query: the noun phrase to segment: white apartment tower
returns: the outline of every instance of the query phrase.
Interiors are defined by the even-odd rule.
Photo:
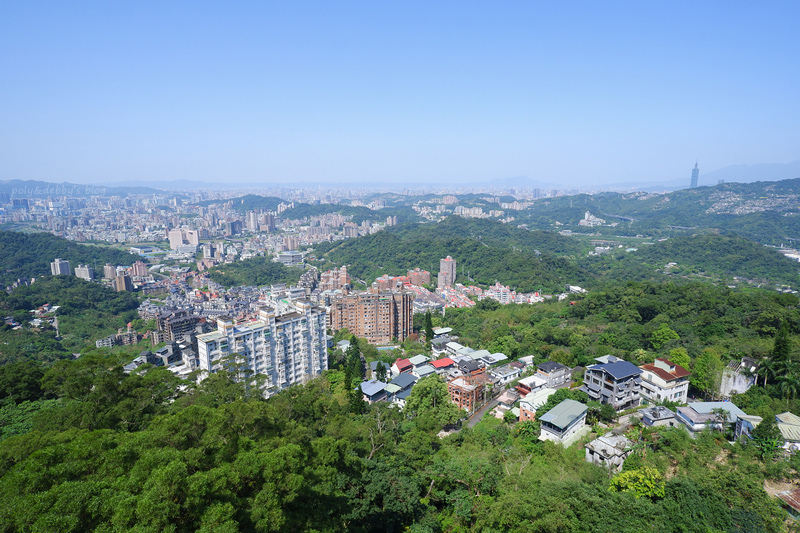
[[[264,383],[265,395],[269,395],[295,384],[304,382],[311,378],[319,375],[328,368],[326,337],[326,313],[323,308],[315,307],[308,301],[292,302],[288,312],[277,314],[273,308],[266,308],[259,311],[258,320],[236,324],[228,317],[217,318],[218,331],[197,336],[199,367],[209,372],[215,372],[221,369],[226,356],[236,353],[240,355],[251,371],[266,378]]]
[[[50,263],[52,275],[71,275],[71,270],[69,261],[63,260],[57,258],[52,262]]]

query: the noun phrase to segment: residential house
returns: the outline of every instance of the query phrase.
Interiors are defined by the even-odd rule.
[[[489,371],[494,378],[496,383],[504,385],[509,383],[520,377],[520,369],[517,368],[510,365],[505,365]]]
[[[793,452],[800,451],[800,417],[790,412],[787,412],[776,415],[776,422],[784,441],[783,448]]]
[[[720,402],[692,402],[685,406],[681,406],[677,408],[676,416],[678,420],[685,425],[690,432],[695,433],[708,429],[722,430],[728,427],[733,427],[741,416],[747,416],[744,412],[731,402]]]
[[[648,427],[676,427],[678,423],[674,412],[667,408],[662,406],[655,406],[637,410],[642,416],[642,423]]]
[[[409,373],[413,370],[413,366],[409,359],[405,358],[398,358],[392,366],[392,374],[396,376],[405,373]]]
[[[600,437],[588,443],[585,448],[585,457],[586,461],[608,468],[611,472],[616,473],[621,472],[624,461],[632,452],[632,443],[623,435],[618,435],[608,434]]]
[[[686,403],[687,399],[690,372],[681,366],[666,359],[658,358],[653,363],[640,366],[642,370],[641,394],[642,398],[654,404],[666,401],[681,403]]]
[[[580,389],[588,394],[590,399],[605,404],[610,404],[618,411],[640,406],[640,388],[642,370],[632,363],[610,356],[607,363],[596,364],[586,368],[584,378],[584,384]]]
[[[411,373],[420,379],[428,376],[432,374],[436,374],[436,370],[431,364],[425,364],[414,368]]]
[[[445,357],[440,359],[434,360],[429,363],[435,368],[436,372],[442,374],[447,372],[451,369],[455,367],[455,363],[450,357]]]
[[[420,354],[409,358],[409,362],[412,364],[415,369],[419,367],[427,364],[430,360],[430,358],[424,355]]]
[[[365,401],[371,404],[377,401],[382,401],[387,399],[387,394],[385,390],[387,384],[383,382],[375,380],[368,381],[365,381],[360,384],[361,391]]]
[[[370,376],[373,378],[377,378],[377,370],[379,365],[385,369],[385,375],[388,377],[392,376],[392,370],[390,365],[386,363],[378,361],[373,361],[369,363],[370,371]]]
[[[548,386],[547,380],[538,375],[534,375],[522,378],[517,383],[516,390],[523,396],[544,388],[554,388]]]
[[[524,396],[519,402],[519,421],[532,420],[536,419],[537,410],[547,403],[550,396],[556,392],[556,389],[545,387],[543,387]]]
[[[471,384],[465,377],[458,377],[448,382],[448,391],[452,402],[456,404],[459,408],[464,409],[471,413],[477,406],[480,399],[481,387]]]
[[[552,388],[558,388],[571,383],[571,369],[565,365],[552,361],[546,361],[537,366],[537,374],[547,382],[547,387]]]
[[[546,413],[539,417],[541,428],[540,440],[549,440],[563,444],[569,441],[569,439],[578,433],[585,425],[587,410],[586,405],[571,399],[566,399]]]

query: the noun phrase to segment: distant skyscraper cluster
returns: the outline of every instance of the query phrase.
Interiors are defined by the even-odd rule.
[[[698,185],[699,169],[697,161],[694,168],[692,171],[691,181],[690,188],[696,188]]]

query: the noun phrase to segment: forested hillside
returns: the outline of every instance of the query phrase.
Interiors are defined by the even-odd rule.
[[[591,274],[577,267],[573,262],[549,253],[517,251],[510,247],[490,246],[473,236],[449,236],[445,230],[442,237],[433,237],[429,228],[423,226],[418,235],[413,232],[398,234],[384,231],[360,238],[318,245],[316,249],[317,257],[325,260],[328,265],[348,265],[348,270],[353,276],[369,281],[384,274],[404,275],[407,269],[419,267],[437,275],[440,258],[450,255],[457,261],[458,282],[489,285],[499,281],[523,292],[538,290],[563,290],[564,284],[581,284],[592,278]],[[533,247],[537,242],[534,236],[528,244]]]
[[[209,274],[212,280],[227,287],[242,285],[263,286],[278,283],[294,283],[298,281],[303,269],[287,267],[280,263],[273,262],[271,257],[255,257],[242,261],[237,261],[233,263],[216,266],[209,270]]]
[[[773,288],[777,285],[784,285],[794,288],[800,286],[800,263],[788,258],[773,248],[769,248],[736,235],[699,234],[688,236],[679,236],[640,247],[634,252],[623,252],[619,250],[613,253],[583,258],[577,264],[596,275],[603,281],[610,284],[629,281],[670,281],[677,282],[683,279],[698,279],[720,281],[727,283],[742,282]]]
[[[101,269],[107,263],[114,265],[130,265],[140,258],[129,253],[102,247],[83,245],[46,233],[25,233],[9,231],[0,231],[0,284],[9,285],[19,278],[29,278],[50,275],[50,262],[57,258],[69,261],[72,269],[79,264],[87,264]]]
[[[533,228],[552,229],[557,221],[567,229],[587,231],[577,225],[586,211],[605,219],[607,223],[618,222],[617,227],[597,226],[590,231],[607,235],[629,235],[644,234],[664,236],[711,229],[738,234],[763,244],[776,245],[800,238],[800,178],[775,182],[725,183],[710,187],[702,187],[661,194],[643,193],[615,193],[609,192],[592,195],[585,194],[536,200],[531,207],[521,211],[510,211],[515,217],[515,223],[524,223]]]
[[[14,368],[16,377],[29,376],[28,385],[12,388],[26,402],[47,402],[32,419],[32,432],[0,441],[0,521],[5,531],[215,531],[441,532],[458,531],[647,532],[721,531],[780,532],[785,514],[761,486],[763,478],[782,479],[795,464],[761,459],[756,446],[729,445],[720,433],[707,432],[695,441],[682,429],[638,430],[630,435],[642,450],[626,460],[626,471],[610,480],[608,470],[586,462],[579,446],[568,448],[537,440],[533,421],[511,426],[494,418],[442,439],[435,434],[440,428],[431,412],[402,412],[380,403],[355,408],[323,378],[292,388],[265,401],[255,398],[223,371],[184,391],[171,373],[161,368],[127,376],[110,360],[93,357],[64,362],[42,373],[35,368]],[[8,401],[9,381],[0,367],[0,397]]]
[[[34,359],[49,361],[70,355],[75,350],[79,350],[87,345],[93,346],[94,341],[123,327],[137,316],[138,300],[131,292],[117,292],[96,283],[88,282],[73,276],[47,276],[28,286],[20,287],[9,293],[0,290],[0,313],[4,316],[12,316],[24,326],[21,330],[13,330],[4,324],[0,328],[0,365],[19,360]],[[26,325],[32,317],[29,311],[47,303],[60,306],[57,312],[62,340],[57,340],[53,329],[46,326],[33,330]]]

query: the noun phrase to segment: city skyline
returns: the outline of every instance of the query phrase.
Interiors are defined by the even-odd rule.
[[[795,138],[800,111],[794,102],[800,74],[792,63],[800,48],[793,29],[800,18],[800,6],[790,3],[751,6],[716,2],[707,4],[534,6],[516,1],[500,6],[454,4],[385,6],[356,2],[340,5],[301,2],[290,6],[251,4],[200,8],[190,3],[82,6],[18,4],[6,7],[0,26],[0,43],[7,52],[0,59],[6,81],[0,88],[0,111],[5,125],[0,134],[7,153],[0,165],[0,178],[115,185],[132,181],[187,180],[249,184],[354,183],[462,184],[523,176],[535,181],[577,187],[624,182],[686,181],[687,170],[699,158],[706,174],[731,165],[787,164],[800,158]]]

